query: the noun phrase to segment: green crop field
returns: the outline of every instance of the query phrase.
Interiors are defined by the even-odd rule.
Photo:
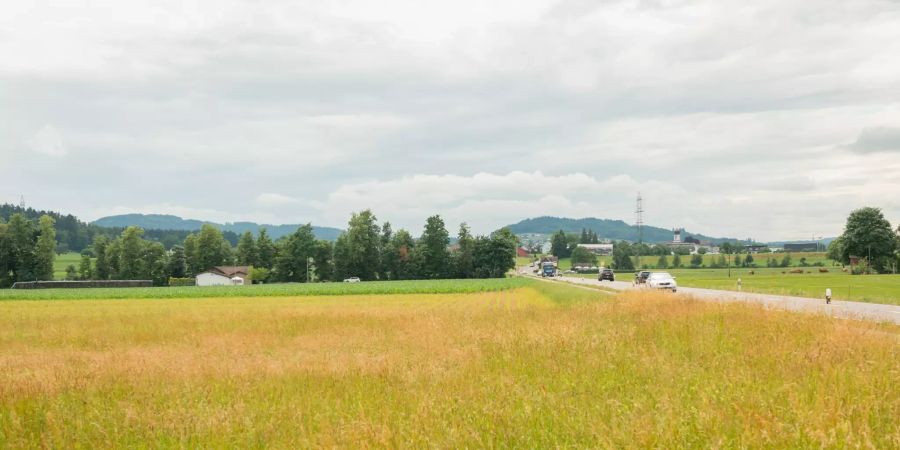
[[[750,305],[706,303],[655,292],[632,292],[616,297],[585,289],[528,280],[515,280],[502,291],[460,293],[365,294],[366,282],[341,295],[159,299],[44,300],[0,302],[0,448],[264,448],[624,448],[900,448],[900,356],[900,327],[767,310]],[[465,282],[474,290],[485,287],[481,282]]]
[[[112,299],[149,298],[158,299],[181,298],[302,296],[396,294],[451,293],[467,293],[504,290],[521,286],[528,281],[520,278],[457,280],[422,280],[345,283],[299,283],[235,286],[123,288],[70,289],[46,289],[24,290],[6,289],[0,290],[0,300]]]

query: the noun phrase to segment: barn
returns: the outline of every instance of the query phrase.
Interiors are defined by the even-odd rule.
[[[217,266],[201,273],[196,276],[196,286],[214,286],[250,284],[249,270],[249,266]]]

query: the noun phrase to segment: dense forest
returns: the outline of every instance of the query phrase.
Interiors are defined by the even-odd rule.
[[[107,227],[83,222],[71,214],[63,214],[53,211],[38,210],[31,208],[22,208],[16,205],[8,204],[1,204],[0,209],[0,221],[8,222],[13,214],[19,214],[36,225],[41,216],[50,216],[54,221],[54,226],[56,233],[57,253],[80,252],[89,247],[97,237],[102,236],[112,239],[122,234],[126,227]],[[190,230],[174,229],[146,229],[143,236],[147,240],[161,243],[167,250],[178,244],[182,243],[191,232]],[[233,245],[237,245],[238,234],[230,231],[224,231],[222,236]]]
[[[277,225],[259,224],[251,222],[217,223],[213,222],[187,219],[172,215],[154,214],[127,214],[99,218],[93,224],[105,227],[124,229],[130,226],[135,226],[148,230],[180,230],[192,232],[200,230],[203,225],[211,225],[229,235],[237,236],[249,231],[256,235],[264,228],[272,239],[278,239],[293,233],[301,225]],[[335,241],[342,231],[336,228],[313,226],[313,232],[317,239],[321,239]]]
[[[440,216],[428,217],[420,238],[414,239],[408,230],[393,230],[389,222],[379,224],[374,214],[368,210],[353,214],[346,230],[334,241],[317,239],[310,224],[299,227],[291,234],[274,241],[263,228],[256,237],[250,230],[232,240],[213,225],[204,224],[198,232],[188,232],[178,241],[180,231],[152,233],[137,227],[128,227],[123,230],[87,225],[71,216],[42,214],[36,220],[30,219],[41,212],[26,210],[31,213],[14,212],[7,219],[0,219],[0,287],[7,287],[17,281],[48,280],[53,278],[53,260],[60,247],[80,244],[82,257],[78,267],[67,267],[67,278],[75,280],[152,280],[156,286],[179,283],[215,266],[230,265],[252,266],[251,277],[254,282],[284,282],[337,281],[349,277],[358,277],[363,280],[383,280],[503,277],[515,264],[517,238],[506,228],[485,236],[473,236],[465,224],[461,225],[452,248],[450,234]],[[58,241],[61,231],[78,237],[91,236],[90,244],[86,245],[81,241]],[[69,228],[60,228],[56,218],[61,218]]]

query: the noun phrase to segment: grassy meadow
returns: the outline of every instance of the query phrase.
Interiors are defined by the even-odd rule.
[[[786,254],[791,255],[791,268],[798,268],[801,258],[805,258],[808,265],[819,263],[829,270],[840,270],[840,266],[835,267],[835,263],[827,258],[825,252],[794,252],[790,253],[783,253],[753,254],[754,263],[761,268],[765,268],[767,259],[774,259],[780,263]],[[720,256],[724,256],[729,264],[733,264],[736,255],[717,255],[707,254],[702,256],[703,266],[708,267],[718,262]],[[641,266],[646,265],[653,270],[660,256],[641,256]],[[612,261],[612,256],[598,256],[598,267],[608,267]],[[568,270],[572,268],[571,258],[561,258],[559,264],[560,270]],[[688,266],[693,255],[681,255],[682,266]],[[674,256],[670,255],[666,257],[668,264],[672,264]],[[518,265],[528,265],[530,261],[526,259],[522,262],[516,261]],[[816,267],[804,267],[805,270],[816,270]],[[747,257],[746,253],[740,255],[742,261]]]
[[[507,289],[488,292],[377,294],[357,292],[344,295],[146,299],[29,300],[0,302],[0,447],[324,447],[657,447],[900,448],[900,327],[765,310],[751,305],[702,303],[661,293],[633,292],[616,297],[591,290],[521,279]]]
[[[455,293],[469,293],[505,290],[525,285],[527,281],[520,278],[460,280],[429,280],[383,281],[352,283],[293,283],[235,286],[214,286],[200,287],[196,286],[129,288],[53,289],[0,289],[0,302],[7,300],[120,299],[161,299],[238,297],[245,298],[338,295],[424,294]]]
[[[65,280],[66,276],[66,269],[70,264],[75,266],[77,271],[81,261],[81,254],[74,252],[67,252],[69,253],[58,254],[54,260],[54,279],[59,280]]]
[[[835,299],[839,300],[900,305],[900,275],[851,275],[834,268],[824,267],[830,272],[820,273],[816,267],[805,268],[802,274],[791,274],[789,269],[777,268],[731,269],[729,277],[729,269],[667,269],[677,280],[679,286],[727,290],[737,290],[737,279],[741,279],[741,291],[816,298],[823,298],[825,289],[831,288]],[[617,281],[632,281],[633,272],[627,273],[617,273]],[[582,277],[595,278],[597,274],[581,274]]]

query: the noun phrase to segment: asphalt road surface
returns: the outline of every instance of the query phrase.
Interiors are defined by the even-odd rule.
[[[824,299],[816,299],[788,296],[684,287],[679,287],[676,295],[688,296],[707,301],[730,302],[738,302],[759,304],[767,308],[827,315],[833,317],[852,319],[859,319],[880,322],[890,322],[900,325],[900,306],[858,302],[832,300],[831,304],[826,304]],[[588,278],[561,276],[554,280],[581,285],[594,286],[600,286],[617,290],[642,289],[649,289],[643,286],[636,287],[632,284],[629,273],[629,281],[601,282],[594,278]],[[523,275],[534,276],[529,267],[524,267],[519,270]]]

